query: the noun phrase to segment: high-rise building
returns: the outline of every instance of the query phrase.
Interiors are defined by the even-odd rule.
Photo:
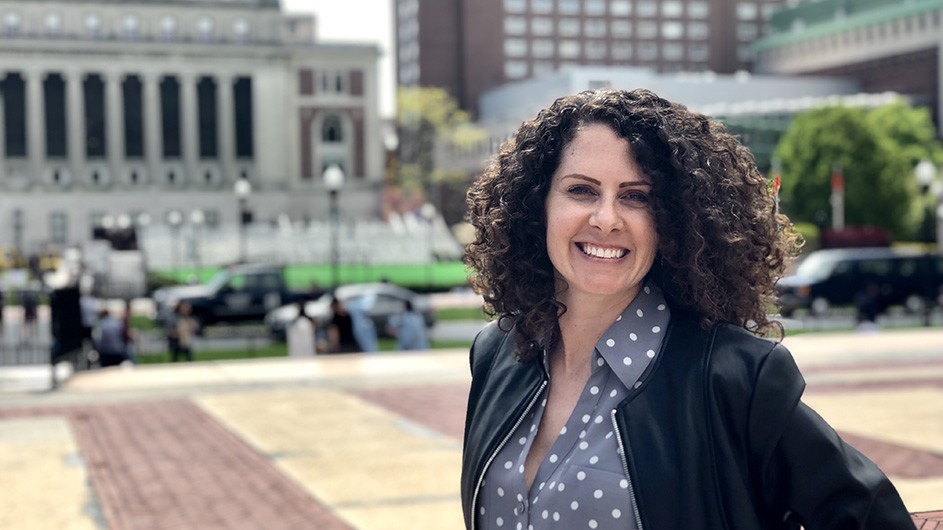
[[[41,245],[63,246],[85,242],[97,227],[117,221],[161,223],[168,219],[193,219],[206,225],[238,223],[241,201],[259,221],[271,221],[283,213],[294,219],[328,218],[328,193],[321,178],[326,168],[336,164],[346,176],[342,198],[348,216],[378,216],[377,192],[384,173],[378,90],[378,47],[371,44],[334,44],[317,41],[314,17],[282,13],[279,0],[73,0],[67,1],[1,0],[0,5],[0,112],[0,244],[31,252]]]
[[[400,85],[438,86],[446,89],[464,109],[477,113],[479,96],[488,89],[573,65],[596,66],[638,66],[651,68],[658,72],[707,71],[730,73],[751,68],[749,45],[764,34],[767,21],[786,0],[394,0],[397,44],[397,78]]]

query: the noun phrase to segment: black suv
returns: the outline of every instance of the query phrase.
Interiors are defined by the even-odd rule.
[[[879,287],[881,308],[899,304],[911,313],[922,313],[937,304],[943,285],[943,256],[910,250],[903,250],[887,247],[874,248],[848,248],[820,250],[809,253],[801,262],[793,275],[782,278],[777,285],[782,315],[789,317],[796,309],[806,309],[815,315],[826,314],[832,307],[854,305],[857,297],[872,283]]]

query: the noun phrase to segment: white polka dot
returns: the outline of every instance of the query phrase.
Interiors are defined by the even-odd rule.
[[[635,333],[631,333],[630,332],[629,337],[632,341],[637,341],[638,337]]]
[[[577,476],[577,479],[581,481],[585,479],[586,475],[587,474],[583,471],[579,471],[576,476]]]
[[[556,485],[556,481],[552,481],[549,485],[549,489],[551,490],[555,489]]]
[[[601,357],[597,358],[597,364],[600,368],[601,367],[605,364],[605,360]]]
[[[561,492],[565,490],[565,484],[563,483],[559,483],[557,490]]]
[[[516,526],[517,530],[522,530],[523,528],[523,526],[521,522],[518,522]]]
[[[591,417],[589,414],[585,414],[582,418],[583,423],[587,423],[590,421]]]
[[[560,516],[559,512],[554,512],[552,517],[554,521],[558,521],[560,520]]]
[[[611,438],[613,436],[613,432],[611,430],[610,433],[609,431],[605,437],[607,439]]]
[[[595,465],[598,461],[599,460],[598,456],[594,456],[589,459],[589,463]]]
[[[582,451],[583,450],[587,449],[589,445],[588,442],[584,441],[582,441],[581,443],[580,441],[579,447]]]
[[[567,431],[567,427],[565,426],[561,429],[560,433],[561,435],[566,433]]]
[[[613,389],[610,393],[610,397],[614,397],[619,394],[617,389]]]
[[[550,454],[549,461],[552,463],[556,463],[558,459],[558,457],[556,454],[552,454],[551,456]]]
[[[483,507],[481,507],[479,511],[481,516],[485,514],[485,508]]]
[[[521,437],[519,440],[519,444],[521,445],[525,445],[527,441],[527,437]]]
[[[651,292],[650,288],[649,286],[645,286],[643,290],[644,290],[645,294],[650,294]]]
[[[592,395],[596,395],[599,393],[599,389],[598,386],[592,386],[590,389],[591,396]]]
[[[496,520],[496,525],[500,527],[503,526],[504,522],[503,518],[499,517]]]
[[[622,489],[627,489],[628,487],[628,482],[626,479],[622,479],[619,484]]]
[[[642,309],[638,309],[636,313],[640,318],[644,316],[643,310]]]
[[[641,385],[642,384],[639,380],[639,382],[636,382],[633,386],[633,388],[638,389]]]
[[[614,339],[610,339],[612,338],[608,339],[607,338],[606,344],[607,346],[612,347],[616,344],[615,343]]]
[[[588,522],[588,524],[589,528],[594,529],[595,529],[598,527],[598,523],[597,522],[595,519],[591,519]]]
[[[520,493],[518,493],[517,496],[517,500],[520,502],[524,501],[523,500],[523,495]]]
[[[547,482],[541,482],[538,488],[538,490],[542,490],[544,487],[546,483]]]
[[[646,353],[646,354],[649,358],[653,358],[655,356],[655,352],[653,349],[649,349]]]
[[[523,464],[521,464],[518,469],[519,473],[522,474],[525,472],[525,469]]]
[[[541,517],[546,520],[549,516],[549,512],[546,510],[545,510],[541,513]]]
[[[623,364],[627,366],[631,365],[632,363],[632,359],[629,357],[625,357],[623,360]]]
[[[622,320],[622,315],[619,315],[616,319],[617,322]]]
[[[498,496],[503,497],[505,493],[504,489],[502,487],[498,487],[497,492]]]
[[[654,326],[652,329],[652,332],[655,333],[659,333],[661,330],[662,329],[658,326]]]
[[[618,509],[613,509],[612,512],[612,517],[615,519],[619,519],[621,516],[621,511]]]
[[[657,307],[658,310],[660,311],[664,311],[666,308],[665,304],[659,304]]]
[[[513,462],[511,461],[507,461],[504,466],[506,470],[507,469],[510,470],[513,466]]]
[[[542,401],[541,406],[544,407],[546,406],[547,400],[545,397]]]
[[[534,432],[536,429],[536,424],[532,424],[531,429],[530,427],[530,432]]]
[[[598,424],[602,423],[603,419],[604,418],[600,415],[601,416],[597,416],[595,420],[595,423]]]
[[[581,439],[585,438],[586,434],[586,431],[584,430],[580,432],[579,438]],[[586,421],[588,421],[587,419]]]
[[[601,499],[603,496],[603,491],[600,489],[596,489],[593,494],[595,499]]]
[[[576,510],[579,508],[579,504],[577,501],[573,501],[570,505],[571,509],[575,511]]]

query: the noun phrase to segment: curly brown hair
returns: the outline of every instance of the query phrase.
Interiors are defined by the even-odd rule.
[[[767,318],[767,311],[775,305],[775,281],[782,275],[786,260],[798,248],[797,237],[784,216],[773,213],[773,197],[767,181],[757,168],[752,154],[717,122],[664,99],[645,89],[588,91],[560,98],[520,127],[514,138],[507,141],[467,193],[468,219],[475,228],[476,240],[466,247],[465,262],[474,272],[471,285],[482,295],[491,314],[499,316],[503,328],[516,325],[519,359],[530,360],[543,348],[551,348],[559,339],[558,317],[567,310],[555,297],[555,275],[546,247],[545,199],[563,150],[582,125],[605,124],[630,143],[634,155],[652,184],[652,208],[659,239],[656,259],[650,274],[674,309],[694,314],[705,328],[724,321],[762,334],[776,328],[781,337],[782,325]]]

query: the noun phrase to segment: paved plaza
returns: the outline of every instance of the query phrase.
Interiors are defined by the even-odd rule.
[[[0,492],[0,528],[68,530],[357,529],[367,530],[462,529],[459,483],[462,426],[469,381],[466,351],[445,351],[336,356],[307,359],[265,359],[119,368],[77,373],[55,392],[0,392]],[[810,385],[804,398],[853,444],[877,462],[893,479],[912,512],[930,512],[916,517],[921,528],[943,528],[943,339],[943,328],[861,334],[806,334],[786,339]]]

